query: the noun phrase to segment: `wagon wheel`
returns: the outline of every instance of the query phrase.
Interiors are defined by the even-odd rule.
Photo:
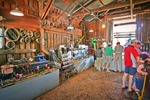
[[[20,38],[20,34],[18,30],[14,28],[8,28],[4,31],[4,35],[7,40],[12,41],[16,41]]]

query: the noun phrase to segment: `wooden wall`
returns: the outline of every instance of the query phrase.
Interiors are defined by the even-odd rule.
[[[77,37],[81,37],[82,33],[82,31],[81,30],[76,28],[72,31],[68,32],[65,28],[67,24],[68,26],[68,20],[67,20],[62,16],[60,16],[62,12],[57,8],[53,6],[46,18],[49,22],[53,23],[53,25],[41,25],[41,21],[39,11],[39,4],[38,0],[18,0],[18,7],[24,14],[25,15],[21,17],[10,15],[10,11],[16,7],[15,2],[15,0],[0,0],[0,16],[1,16],[5,19],[1,21],[0,22],[0,28],[3,28],[3,37],[2,35],[3,41],[3,47],[4,48],[0,49],[0,65],[6,64],[8,60],[8,57],[14,56],[15,60],[19,60],[24,57],[30,58],[28,57],[36,58],[33,56],[35,56],[40,53],[46,53],[42,50],[44,50],[47,52],[48,52],[50,48],[55,48],[59,46],[61,44],[65,44],[67,40],[66,41],[66,37],[71,37],[69,38],[73,39]],[[20,33],[20,30],[25,30],[34,32],[35,31],[40,32],[39,42],[37,42],[37,37],[35,36],[33,36],[33,40],[29,43],[20,43],[21,37],[16,41],[15,42],[15,48],[11,49],[6,48],[5,43],[6,45],[7,40],[4,36],[4,33],[7,28],[12,28],[17,29]],[[42,46],[42,44],[44,41],[44,46]],[[55,19],[59,19],[59,21],[57,20]]]
[[[142,49],[142,51],[150,53],[150,13],[146,13],[148,14],[140,14],[136,16],[136,22],[137,26],[136,31],[136,38],[144,43],[144,44],[141,49]]]
[[[95,20],[89,23],[88,24],[89,31],[91,29],[95,32],[89,32],[88,34],[88,38],[87,39],[94,37],[101,37],[105,39],[106,39],[106,28],[102,28],[102,24],[104,24],[98,20]]]

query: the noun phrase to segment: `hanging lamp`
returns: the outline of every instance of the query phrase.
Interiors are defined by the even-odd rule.
[[[16,16],[24,16],[23,12],[22,12],[17,8],[18,4],[17,0],[16,1],[16,8],[13,10],[11,10],[10,14]]]

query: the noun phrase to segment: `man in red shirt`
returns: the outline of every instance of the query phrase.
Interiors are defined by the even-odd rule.
[[[140,60],[139,54],[135,48],[135,46],[136,46],[138,41],[136,39],[132,39],[134,40],[131,40],[131,44],[125,48],[124,53],[124,60],[125,68],[122,80],[123,84],[122,82],[122,89],[126,88],[128,86],[125,85],[128,74],[129,76],[129,84],[128,91],[131,92],[132,91],[131,86],[132,88],[133,78],[136,73],[136,62],[139,62]]]

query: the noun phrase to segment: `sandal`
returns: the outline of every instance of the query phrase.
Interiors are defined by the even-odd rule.
[[[128,93],[133,93],[133,90],[128,90]]]
[[[121,88],[123,89],[128,89],[128,86],[124,86],[124,87]]]

